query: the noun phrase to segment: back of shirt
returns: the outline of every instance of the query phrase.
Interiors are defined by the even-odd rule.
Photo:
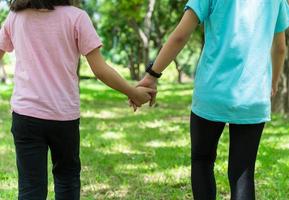
[[[189,0],[186,6],[187,9],[192,9],[197,15],[205,27],[205,46],[197,70],[192,110],[197,114],[209,120],[245,124],[258,123],[270,120],[270,105],[271,83],[272,74],[271,53],[270,55],[274,35],[279,32],[283,32],[289,25],[289,8],[287,0]]]
[[[79,106],[80,108],[77,69],[80,54],[85,55],[94,49],[100,47],[101,43],[98,37],[87,13],[77,8],[70,6],[58,6],[52,11],[42,11],[29,9],[15,13],[11,11],[0,33],[0,49],[10,52],[15,49],[16,60],[15,73],[14,79],[15,83],[14,91],[11,102],[13,111],[21,114],[43,119],[64,121],[76,119],[80,117]]]

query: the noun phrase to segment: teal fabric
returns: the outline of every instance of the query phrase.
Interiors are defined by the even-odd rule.
[[[193,98],[192,111],[199,116],[212,121],[218,121],[239,124],[253,124],[270,121],[271,109],[271,88],[272,72],[271,49],[274,36],[276,33],[285,31],[289,24],[289,6],[286,0],[189,0],[186,6],[186,10],[191,9],[195,12],[205,29],[205,45],[197,68]]]

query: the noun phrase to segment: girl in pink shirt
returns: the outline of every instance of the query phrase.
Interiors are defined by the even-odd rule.
[[[86,12],[70,5],[70,0],[13,0],[10,5],[11,10],[0,32],[0,59],[7,52],[15,50],[16,58],[15,74],[14,79],[15,85],[11,103],[13,112],[12,131],[16,148],[18,175],[19,173],[19,199],[40,200],[47,198],[47,158],[48,148],[50,149],[53,163],[53,172],[55,187],[55,199],[80,200],[80,170],[79,147],[79,131],[80,103],[77,71],[78,61],[81,54],[86,57],[96,77],[112,88],[121,92],[133,100],[136,105],[140,106],[149,101],[154,90],[146,88],[134,88],[119,76],[117,72],[107,65],[102,56],[99,49],[102,45],[89,17]]]

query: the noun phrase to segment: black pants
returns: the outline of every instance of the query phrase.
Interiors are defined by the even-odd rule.
[[[46,200],[47,196],[48,177],[47,176],[47,165],[48,147],[51,151],[51,154],[53,166],[53,172],[55,188],[55,200],[80,200],[80,173],[79,142],[79,120],[61,122],[57,121],[43,120],[17,114],[13,112],[12,128],[11,130],[13,134],[16,150],[18,174],[19,195],[18,200]]]
[[[216,200],[216,184],[214,174],[214,163],[216,159],[218,142],[226,123],[222,123],[209,121],[199,117],[192,113],[191,116],[191,157],[192,163],[191,176],[193,195],[195,200]],[[229,162],[228,173],[231,191],[231,200],[255,200],[254,174],[256,158],[259,144],[265,123],[260,123],[262,124],[242,125],[230,124],[229,128],[230,132]]]

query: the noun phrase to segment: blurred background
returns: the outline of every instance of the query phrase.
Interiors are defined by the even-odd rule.
[[[190,154],[189,119],[191,98],[195,70],[204,42],[203,29],[200,25],[185,48],[164,73],[164,77],[160,81],[158,102],[154,109],[146,106],[136,113],[129,109],[125,98],[96,80],[93,75],[85,59],[81,58],[78,70],[80,81],[82,120],[81,125],[81,154],[83,166],[82,183],[82,199],[142,199],[146,200],[163,199],[192,199],[190,187]],[[85,9],[90,16],[98,33],[104,44],[102,52],[108,62],[128,80],[134,84],[143,77],[146,65],[153,60],[168,37],[180,20],[184,11],[186,0],[84,0],[74,2],[75,6]],[[289,118],[289,64],[288,55],[279,88],[279,93],[273,100],[273,121],[268,124],[265,131],[260,149],[256,175],[257,199],[264,200],[282,200],[289,199]],[[14,145],[10,133],[11,122],[9,101],[13,88],[13,65],[15,58],[13,54],[6,54],[0,65],[0,199],[16,199],[17,193],[17,177],[15,163]],[[227,179],[228,130],[226,130],[221,139],[218,152],[219,156],[216,165],[216,172],[218,188],[218,199],[229,199],[229,187]],[[0,2],[0,25],[4,21],[9,11],[6,0]],[[50,177],[49,199],[53,199],[53,190],[52,177]],[[287,32],[287,45],[289,45],[289,32]]]

